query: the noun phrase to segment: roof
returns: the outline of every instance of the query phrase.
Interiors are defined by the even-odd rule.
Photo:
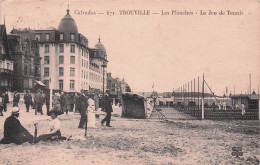
[[[122,95],[124,97],[132,98],[137,99],[143,99],[145,98],[141,95],[136,93],[128,92],[123,92]]]
[[[98,49],[98,55],[101,57],[106,59],[107,53],[106,55],[106,50],[103,44],[101,42],[99,37],[99,41],[95,46],[95,48]]]
[[[70,10],[67,10],[67,14],[64,16],[60,22],[58,29],[60,32],[67,33],[78,33],[78,29],[76,24],[73,18],[70,16],[69,11]]]

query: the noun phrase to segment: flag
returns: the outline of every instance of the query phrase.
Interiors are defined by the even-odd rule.
[[[226,93],[228,93],[228,87],[226,87]]]

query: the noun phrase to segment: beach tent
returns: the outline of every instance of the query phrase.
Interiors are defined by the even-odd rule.
[[[123,93],[122,94],[122,117],[130,118],[145,119],[147,118],[146,109],[146,102],[144,97],[138,94],[129,92],[125,92]]]

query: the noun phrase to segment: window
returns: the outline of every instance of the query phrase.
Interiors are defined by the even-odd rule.
[[[75,56],[70,56],[70,64],[75,64]]]
[[[64,56],[59,56],[59,64],[64,64]]]
[[[70,51],[71,53],[75,53],[75,45],[71,45]]]
[[[59,76],[63,76],[64,74],[64,68],[63,67],[59,67]]]
[[[75,87],[74,83],[75,85],[75,80],[70,80],[70,90],[74,90],[74,85]]]
[[[26,64],[24,66],[24,75],[27,75],[27,72],[28,68]]]
[[[36,34],[35,36],[35,40],[40,41],[40,35],[42,34]]]
[[[59,80],[59,89],[62,90],[63,90],[63,80]]]
[[[49,41],[50,37],[50,34],[45,34],[46,40],[47,41]]]
[[[64,34],[62,32],[60,35],[60,40],[64,40]]]
[[[83,58],[82,60],[82,68],[83,66]]]
[[[70,76],[75,76],[75,68],[71,67],[70,70]]]
[[[44,77],[50,76],[49,75],[49,68],[48,67],[44,67]]]
[[[49,44],[45,44],[45,53],[49,53]]]
[[[73,33],[72,32],[70,36],[71,40],[71,41],[75,41],[75,34]]]
[[[82,69],[81,78],[83,78],[83,71]]]
[[[64,44],[60,44],[60,53],[64,53]]]
[[[50,64],[49,56],[44,56],[44,64]]]

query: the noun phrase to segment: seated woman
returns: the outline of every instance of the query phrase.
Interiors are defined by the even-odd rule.
[[[39,142],[40,141],[57,140],[55,139],[65,140],[66,138],[61,136],[60,127],[60,120],[56,117],[62,113],[62,112],[56,110],[52,110],[51,112],[50,110],[50,114],[52,119],[49,124],[49,129],[47,133],[47,134],[40,135],[40,136],[36,138],[35,143]]]

